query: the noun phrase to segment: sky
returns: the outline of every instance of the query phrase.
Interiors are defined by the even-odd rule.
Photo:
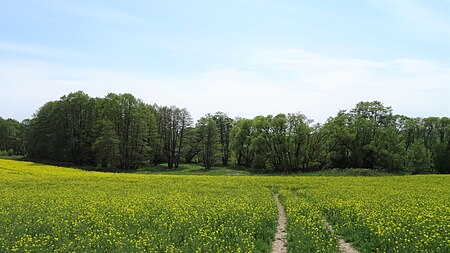
[[[225,0],[221,1],[201,0],[130,1],[108,0],[96,1],[0,0],[0,117],[21,120],[29,118],[46,102],[59,99],[63,95],[81,90],[93,97],[102,97],[109,93],[131,93],[148,104],[173,105],[187,109],[196,120],[207,113],[222,111],[233,117],[252,118],[259,115],[300,112],[319,123],[323,123],[342,109],[351,109],[360,101],[380,101],[386,106],[391,106],[395,113],[412,117],[445,116],[450,117],[450,0],[302,0]]]

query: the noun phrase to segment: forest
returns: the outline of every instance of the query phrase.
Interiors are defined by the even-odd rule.
[[[102,98],[94,98],[81,91],[62,96],[59,100],[47,102],[29,119],[19,122],[13,119],[0,119],[0,156],[22,155],[32,159],[39,159],[85,166],[92,166],[104,169],[115,168],[126,170],[134,170],[144,163],[157,164],[166,163],[169,169],[177,168],[180,163],[199,163],[207,169],[218,166],[236,165],[257,170],[285,173],[310,172],[334,168],[364,168],[395,173],[450,173],[450,117],[411,118],[407,116],[394,114],[392,108],[378,101],[360,102],[350,109],[342,110],[321,125],[301,113],[282,113],[275,115],[257,116],[253,119],[231,118],[224,112],[207,114],[194,122],[188,110],[184,108],[148,104],[130,94],[109,94]]]

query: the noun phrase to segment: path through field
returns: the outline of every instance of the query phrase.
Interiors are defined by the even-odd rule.
[[[286,243],[287,234],[286,229],[286,225],[287,221],[285,212],[284,208],[279,199],[277,193],[276,195],[275,193],[274,198],[277,204],[279,216],[278,217],[278,222],[277,231],[275,235],[275,239],[272,243],[272,253],[285,253],[287,252]]]
[[[351,243],[349,243],[342,239],[339,239],[339,248],[341,252],[346,253],[359,253],[359,251],[358,251],[354,248],[353,247]],[[332,226],[327,222],[329,221],[324,220],[324,222],[330,232],[331,231],[332,233],[336,233],[335,232]]]

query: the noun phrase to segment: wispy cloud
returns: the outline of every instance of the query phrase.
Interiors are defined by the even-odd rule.
[[[0,95],[0,115],[7,116],[9,112],[17,110],[13,107],[18,104],[28,104],[27,114],[22,112],[23,118],[28,117],[43,103],[57,98],[72,91],[83,90],[93,96],[103,96],[110,92],[134,94],[148,103],[156,103],[164,105],[175,105],[188,108],[195,118],[217,111],[227,112],[231,116],[253,117],[260,114],[301,111],[313,119],[322,122],[336,114],[338,110],[352,108],[358,101],[379,100],[393,107],[397,113],[413,116],[450,115],[450,78],[448,65],[436,62],[412,58],[392,59],[377,61],[363,59],[337,58],[297,49],[275,49],[260,52],[248,56],[246,65],[239,68],[211,68],[198,75],[170,76],[144,72],[129,72],[104,69],[72,68],[34,61],[0,62],[0,83],[3,91]],[[33,92],[41,89],[46,92]]]
[[[55,48],[38,45],[25,43],[6,41],[0,39],[0,51],[4,51],[10,53],[12,52],[17,54],[22,54],[30,56],[43,56],[63,58],[76,58],[83,57],[86,55],[79,52],[72,52],[72,51]]]
[[[364,68],[367,67],[380,67],[384,65],[374,61],[358,59],[351,59],[353,58],[343,59],[333,58],[299,49],[292,48],[294,49],[272,49],[258,52],[252,56],[255,64],[271,65],[280,67],[286,69],[296,70],[300,69],[333,68],[360,67]]]
[[[450,115],[450,66],[446,63],[413,58],[388,59],[376,61],[372,60],[347,58],[339,58],[318,54],[296,49],[281,49],[264,51],[254,55],[250,58],[254,64],[260,64],[262,73],[274,70],[286,70],[291,77],[286,82],[292,90],[296,90],[300,93],[304,91],[316,91],[316,98],[327,100],[343,109],[352,106],[357,102],[363,100],[380,100],[390,104],[404,113],[412,115],[431,115],[435,113],[442,115]],[[276,78],[271,81],[276,83]]]

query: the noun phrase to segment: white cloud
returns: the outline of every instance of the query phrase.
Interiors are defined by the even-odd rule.
[[[251,118],[257,115],[284,113],[300,111],[316,121],[323,122],[329,117],[336,115],[339,109],[350,109],[359,101],[378,100],[394,108],[395,112],[411,116],[450,116],[450,70],[448,65],[435,62],[411,58],[395,59],[380,61],[335,58],[295,49],[261,51],[247,57],[246,67],[213,69],[206,70],[201,76],[170,76],[139,72],[129,72],[99,69],[71,68],[35,61],[0,62],[0,116],[23,119],[30,116],[42,104],[73,91],[82,90],[93,96],[103,96],[110,92],[121,93],[131,93],[148,103],[164,105],[174,105],[187,108],[195,118],[218,111],[227,112],[231,117],[239,116]]]
[[[78,52],[72,52],[67,50],[63,50],[39,45],[14,42],[2,40],[0,38],[0,51],[12,52],[22,54],[36,56],[46,56],[62,58],[80,58],[86,55]]]
[[[289,80],[291,86],[301,87],[302,90],[311,90],[319,93],[318,97],[325,98],[333,102],[335,110],[337,105],[339,109],[352,108],[356,102],[363,100],[379,100],[388,105],[392,105],[397,112],[413,116],[450,115],[450,65],[426,60],[410,58],[394,59],[379,61],[345,58],[336,58],[293,49],[287,50],[271,50],[257,54],[252,57],[253,62],[261,65],[263,70],[282,69],[295,73],[294,77]],[[319,120],[323,120],[325,116],[317,112],[313,112]]]
[[[252,55],[250,59],[256,64],[269,65],[276,65],[280,68],[293,70],[304,69],[328,68],[332,69],[349,68],[347,67],[355,68],[378,67],[383,67],[384,65],[374,61],[369,60],[355,59],[347,58],[349,59],[339,59],[317,54],[299,49],[272,49],[270,50],[262,51]]]

